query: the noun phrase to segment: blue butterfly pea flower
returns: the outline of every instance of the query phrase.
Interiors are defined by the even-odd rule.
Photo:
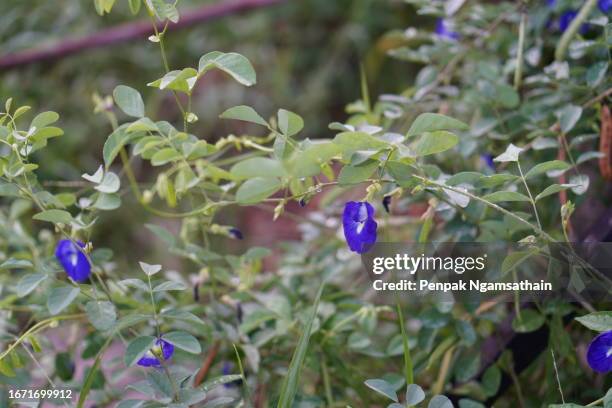
[[[228,230],[230,236],[235,239],[241,240],[244,238],[243,234],[239,229],[235,228],[230,228],[229,231]]]
[[[374,218],[374,208],[368,202],[357,202],[351,201],[346,203],[343,214],[343,225],[344,235],[348,245],[351,250],[358,253],[363,253],[370,249],[376,241],[377,237],[377,224]]]
[[[387,213],[390,213],[390,206],[392,199],[393,198],[389,195],[383,197],[382,204],[385,209]]]
[[[459,39],[459,33],[455,32],[450,29],[447,22],[444,19],[440,18],[436,21],[435,32],[440,38],[442,38],[455,41]]]
[[[153,347],[145,353],[145,355],[137,361],[137,365],[145,367],[161,367],[161,362],[159,357],[163,357],[163,361],[166,361],[170,359],[174,352],[174,345],[160,338],[158,339]]]
[[[91,266],[87,258],[84,254],[71,240],[65,239],[60,240],[56,248],[55,255],[58,261],[69,276],[76,282],[85,282],[89,277],[91,273]],[[81,248],[85,247],[84,243],[80,242],[76,242]]]
[[[602,13],[607,14],[612,10],[612,0],[599,0],[598,2],[598,6],[600,10]]]
[[[563,12],[559,18],[559,29],[562,33],[567,29],[575,17],[577,16],[578,12],[574,10],[568,10]],[[580,34],[585,34],[588,30],[588,24],[582,24],[579,30]]]
[[[226,360],[223,364],[222,369],[222,375],[225,376],[233,374],[234,365],[230,362]],[[226,388],[233,388],[240,385],[243,381],[240,379],[227,383],[225,383],[224,386]]]
[[[495,164],[493,160],[493,156],[490,154],[481,154],[480,156],[481,160],[486,166],[492,170],[495,170]]]
[[[588,363],[593,370],[598,372],[605,373],[612,371],[612,330],[602,333],[594,338],[590,344],[587,351],[587,359]]]

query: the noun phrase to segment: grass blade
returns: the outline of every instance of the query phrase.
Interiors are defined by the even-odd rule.
[[[114,336],[110,336],[103,345],[97,355],[95,361],[83,383],[83,385],[78,399],[77,408],[83,408],[85,402],[89,393],[94,380],[96,371],[98,370],[100,365],[101,359],[106,349],[111,342]]]
[[[280,408],[289,408],[292,406],[298,386],[300,373],[306,354],[310,338],[312,326],[314,320],[316,316],[319,303],[324,286],[322,283],[316,296],[312,312],[305,326],[302,334],[292,357],[288,372],[282,387],[277,407]]]

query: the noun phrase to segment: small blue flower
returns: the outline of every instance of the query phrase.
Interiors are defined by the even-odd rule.
[[[493,161],[493,156],[490,154],[481,154],[480,157],[481,161],[489,168],[492,170],[495,170],[495,165]]]
[[[78,249],[76,245],[70,240],[65,239],[60,240],[56,248],[55,255],[60,264],[69,276],[76,282],[85,282],[89,277],[91,273],[91,266],[87,258],[82,251]],[[84,243],[79,241],[78,244],[81,248],[85,247]]]
[[[575,17],[577,16],[578,12],[574,10],[567,10],[560,15],[559,22],[559,29],[562,33],[568,28]],[[585,34],[588,30],[588,24],[582,24],[579,30],[580,34]]]
[[[235,228],[230,228],[229,231],[228,230],[230,236],[235,239],[241,240],[244,238],[243,235],[243,234],[239,229]]]
[[[345,238],[351,250],[358,253],[363,253],[370,249],[376,241],[377,237],[377,224],[374,218],[374,208],[368,202],[357,202],[351,201],[346,203],[343,214],[343,227]]]
[[[231,362],[227,361],[226,360],[223,364],[222,369],[222,375],[225,376],[233,374],[234,366]],[[243,381],[240,379],[227,383],[225,383],[224,386],[226,388],[233,388],[240,385]]]
[[[385,209],[387,213],[390,213],[390,206],[392,198],[390,195],[388,195],[383,197],[382,204]]]
[[[174,352],[174,345],[162,339],[157,339],[155,345],[149,350],[145,354],[142,358],[137,361],[137,364],[144,367],[161,367],[161,362],[158,356],[163,356],[163,361],[166,361],[170,359]]]
[[[588,363],[593,370],[598,372],[605,373],[612,371],[612,330],[602,333],[594,338],[590,344],[587,351],[587,359]]]
[[[558,1],[554,0],[546,0],[546,3],[549,8],[554,8],[556,6],[556,2]]]
[[[435,32],[440,38],[442,38],[455,41],[459,39],[459,33],[456,32],[449,29],[448,24],[444,19],[440,18],[436,21]]]
[[[602,13],[607,14],[612,10],[612,0],[599,0],[598,2],[598,6],[600,10]]]

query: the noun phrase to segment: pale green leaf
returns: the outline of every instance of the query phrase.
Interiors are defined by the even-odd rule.
[[[244,105],[240,105],[228,109],[221,114],[219,118],[228,119],[234,119],[244,121],[261,125],[267,127],[268,125],[267,123],[252,107]]]
[[[140,118],[144,116],[144,102],[139,92],[133,88],[123,85],[118,85],[113,92],[113,97],[118,107],[125,113],[130,116]]]

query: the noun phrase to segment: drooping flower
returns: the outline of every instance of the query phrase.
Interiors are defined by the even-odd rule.
[[[383,197],[382,204],[385,209],[387,213],[390,213],[390,206],[392,197],[389,195]]]
[[[598,372],[605,373],[612,371],[612,330],[600,334],[592,340],[587,351],[587,359],[588,363],[593,370]]]
[[[145,355],[137,361],[137,364],[144,367],[160,367],[161,365],[160,357],[163,357],[163,361],[166,361],[170,359],[174,352],[174,345],[160,338],[158,339],[153,347],[145,353]]]
[[[605,14],[611,13],[609,12],[612,11],[612,0],[599,0],[598,2],[598,6],[601,12]]]
[[[352,251],[359,253],[363,253],[369,250],[375,244],[377,237],[377,224],[374,218],[374,208],[368,202],[357,202],[351,201],[346,203],[343,214],[343,228],[346,241]]]
[[[243,234],[239,229],[235,228],[230,228],[229,231],[228,230],[230,236],[235,239],[241,240],[244,238],[243,235]]]
[[[459,39],[459,33],[452,31],[449,27],[449,23],[445,20],[443,18],[439,18],[436,23],[435,29],[435,33],[441,38],[455,41]]]
[[[76,245],[70,240],[65,239],[60,240],[56,248],[55,255],[57,259],[67,274],[76,282],[85,282],[89,277],[91,273],[91,266],[87,258],[82,251],[78,249]],[[79,241],[78,244],[81,248],[85,247],[84,243]]]

